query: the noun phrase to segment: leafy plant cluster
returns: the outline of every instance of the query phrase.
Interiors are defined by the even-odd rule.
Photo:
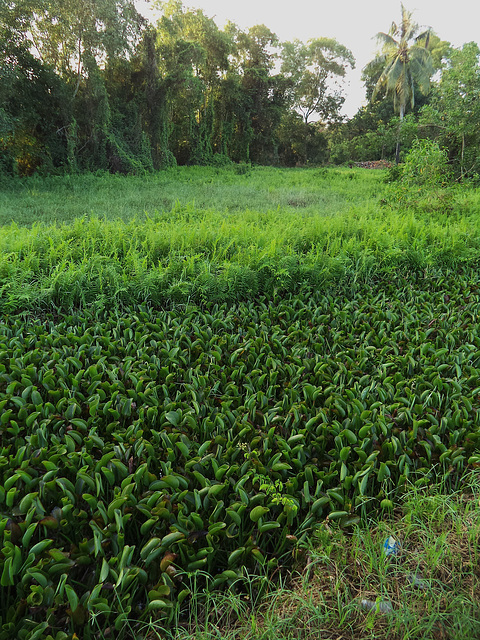
[[[373,292],[371,285],[332,294],[295,295],[235,305],[167,311],[131,307],[128,313],[82,311],[39,319],[5,318],[0,327],[0,530],[3,541],[0,557],[0,638],[93,638],[98,630],[108,629],[119,638],[140,634],[141,625],[153,618],[165,625],[185,614],[193,582],[215,588],[241,584],[248,574],[264,575],[281,570],[326,517],[347,526],[371,510],[390,510],[409,480],[421,487],[440,476],[453,486],[464,471],[480,464],[479,392],[480,344],[476,324],[480,303],[478,273],[423,279],[413,289],[409,280],[397,279]]]
[[[446,150],[440,148],[438,144],[430,140],[424,140],[416,139],[401,166],[390,169],[391,185],[387,198],[394,206],[429,212],[437,211],[447,213],[452,210],[454,194],[451,171]]]

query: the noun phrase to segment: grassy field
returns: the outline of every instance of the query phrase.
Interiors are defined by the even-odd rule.
[[[129,221],[133,218],[167,213],[177,205],[199,211],[214,211],[223,214],[250,211],[261,212],[306,210],[311,214],[334,215],[351,205],[375,200],[381,181],[373,171],[370,175],[355,170],[337,170],[315,169],[309,171],[260,167],[250,168],[239,166],[227,169],[215,169],[200,167],[180,167],[141,177],[104,174],[100,176],[88,175],[43,178],[39,177],[23,180],[5,180],[0,185],[0,223],[4,225],[14,221],[21,226],[29,226],[35,223],[69,223],[84,216]]]
[[[460,192],[449,214],[397,209],[385,203],[386,188],[383,171],[324,169],[301,170],[247,169],[247,174],[195,167],[177,169],[149,177],[83,176],[7,182],[0,194],[0,214],[5,224],[0,229],[0,305],[3,312],[14,313],[24,310],[68,309],[89,306],[148,304],[167,307],[177,304],[237,302],[276,292],[294,292],[305,286],[318,290],[339,283],[369,282],[403,273],[418,274],[476,266],[480,255],[478,197],[475,190]]]
[[[42,640],[161,638],[296,640],[302,638],[474,639],[479,636],[478,510],[480,450],[480,338],[477,327],[480,304],[478,192],[457,188],[447,210],[396,207],[383,172],[342,169],[281,170],[242,167],[234,169],[181,168],[145,178],[102,175],[3,182],[1,186],[0,271],[0,496],[0,640],[19,638]],[[386,558],[382,543],[391,535],[400,543],[398,554]]]

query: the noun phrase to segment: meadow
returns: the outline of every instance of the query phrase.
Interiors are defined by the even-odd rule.
[[[0,639],[187,638],[475,638],[479,637],[478,508],[480,449],[480,338],[478,334],[480,234],[479,195],[474,187],[455,188],[446,208],[421,199],[407,207],[392,202],[385,172],[356,169],[277,169],[241,166],[223,169],[183,167],[144,177],[87,175],[2,181],[0,188],[0,408],[0,534]],[[381,549],[389,534],[401,542],[397,556],[388,558]]]
[[[475,266],[479,253],[478,195],[473,188],[461,190],[449,215],[436,212],[397,209],[381,201],[385,185],[376,171],[331,169],[283,170],[266,168],[216,169],[193,167],[176,169],[144,178],[103,175],[7,181],[0,195],[1,220],[0,237],[0,307],[4,313],[34,310],[81,308],[91,304],[121,306],[148,304],[167,307],[175,304],[236,302],[280,291],[293,292],[306,285],[318,290],[336,283],[368,282],[402,273],[417,274]]]

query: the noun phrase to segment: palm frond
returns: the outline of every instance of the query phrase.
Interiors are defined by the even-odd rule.
[[[419,64],[423,66],[429,73],[433,74],[434,70],[433,61],[431,53],[424,47],[415,45],[410,48],[410,58],[417,60]]]
[[[375,37],[376,40],[383,45],[383,47],[387,48],[388,47],[397,47],[399,43],[396,39],[392,37],[393,36],[384,32],[378,32]]]
[[[406,10],[402,2],[401,7],[402,18],[401,23],[401,35],[403,40],[409,40],[418,27],[412,20],[412,13]]]
[[[425,40],[424,44],[421,46],[423,46],[427,49],[429,44],[430,38],[432,34],[432,31],[430,27],[423,32],[416,36],[415,39],[416,43],[423,42],[421,41]]]
[[[430,80],[434,70],[433,64],[430,57],[426,58],[422,55],[421,56],[421,51],[412,51],[410,60],[411,74],[418,85],[422,93],[424,94],[428,93],[430,86]]]
[[[404,84],[405,70],[405,64],[399,57],[396,58],[391,66],[387,76],[387,90],[393,90],[398,93],[403,90],[400,86]]]
[[[376,84],[372,97],[374,100],[378,93],[381,88],[387,83],[387,91],[389,90],[388,85],[388,80],[390,72],[392,67],[395,63],[397,58],[396,56],[385,56],[386,63],[382,72]]]
[[[384,65],[386,63],[387,59],[389,56],[387,53],[378,54],[375,58],[365,65],[364,70],[369,71],[367,70],[374,69],[380,65]]]
[[[390,35],[395,36],[393,35],[398,35],[399,31],[397,24],[394,22],[392,22],[389,32]]]

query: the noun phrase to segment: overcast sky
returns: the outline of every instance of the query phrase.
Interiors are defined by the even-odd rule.
[[[213,18],[221,29],[229,19],[243,29],[262,23],[275,32],[281,41],[299,39],[305,42],[310,38],[333,37],[352,51],[356,59],[356,70],[349,74],[345,88],[347,98],[343,111],[351,117],[364,102],[364,90],[360,78],[362,67],[374,57],[377,47],[374,37],[378,31],[388,31],[392,22],[401,20],[400,0],[292,0],[288,2],[284,0],[183,0],[186,7],[203,9],[206,15]],[[446,40],[458,47],[469,41],[480,42],[480,2],[476,0],[457,0],[448,3],[444,0],[405,0],[404,4],[419,25],[431,27],[441,39]],[[152,5],[144,0],[135,0],[138,9],[145,15],[152,15],[147,8]]]

